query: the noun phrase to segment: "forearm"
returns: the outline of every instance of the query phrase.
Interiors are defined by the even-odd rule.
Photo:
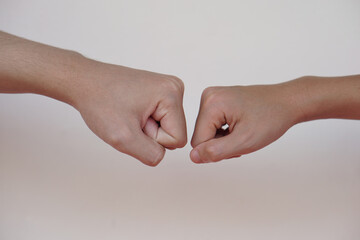
[[[360,119],[360,75],[353,75],[355,76],[335,77],[316,77],[310,76],[301,78],[285,83],[286,88],[290,90],[290,96],[298,106],[299,113],[297,122],[301,122],[319,119],[337,118],[344,119]]]
[[[2,32],[0,32],[0,93],[34,93],[47,96],[72,104],[74,92],[79,86],[77,75],[80,73],[83,65],[84,58],[78,53],[53,47],[27,40]]]

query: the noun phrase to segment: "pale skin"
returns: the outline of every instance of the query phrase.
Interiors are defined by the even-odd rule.
[[[184,89],[183,82],[176,77],[104,63],[89,59],[76,52],[60,49],[23,39],[0,31],[0,93],[32,93],[44,95],[70,104],[79,111],[89,128],[99,137],[118,150],[134,157],[150,166],[156,166],[163,158],[166,150],[184,147],[187,141],[185,117],[182,104]],[[220,87],[211,87],[204,90],[201,100],[199,113],[191,143],[193,147],[190,156],[193,162],[198,163],[217,162],[221,160],[236,157],[256,151],[270,144],[282,136],[288,129],[297,124],[306,121],[331,118],[352,119],[360,119],[360,75],[341,77],[316,77],[310,76],[283,83],[271,85]],[[224,124],[230,125],[227,131],[220,130]]]
[[[312,120],[333,118],[346,119],[360,119],[360,75],[343,77],[318,77],[308,76],[284,83],[272,85],[244,86],[218,87],[211,87],[204,90],[201,100],[199,113],[191,143],[193,147],[190,156],[193,162],[200,163],[217,162],[221,160],[236,157],[256,151],[270,144],[278,139],[290,128],[299,123]],[[220,135],[218,130],[226,123],[229,127],[226,132],[222,131]]]
[[[75,52],[52,47],[20,38],[0,31],[0,93],[32,93],[44,95],[62,101],[71,105],[79,111],[89,128],[98,136],[116,149],[133,157],[150,166],[155,166],[163,159],[166,149],[180,148],[186,145],[187,140],[185,116],[182,105],[184,89],[183,82],[177,77],[124,67],[100,62],[89,59]]]

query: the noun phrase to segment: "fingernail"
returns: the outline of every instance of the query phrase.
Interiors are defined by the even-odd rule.
[[[193,150],[191,153],[191,157],[193,161],[193,162],[197,163],[201,163],[201,161],[199,153],[197,150]]]

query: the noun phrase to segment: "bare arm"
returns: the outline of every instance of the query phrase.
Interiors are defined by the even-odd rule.
[[[55,98],[64,102],[71,103],[75,101],[70,93],[76,90],[75,86],[78,80],[76,74],[86,69],[79,69],[84,59],[81,55],[75,52],[61,49],[45,45],[14,36],[0,31],[0,93],[33,93],[40,94]]]
[[[198,116],[192,140],[193,149],[190,156],[194,162],[198,163],[219,161],[228,158],[236,157],[256,151],[275,141],[294,125],[306,121],[329,118],[360,119],[360,75],[341,77],[316,77],[310,76],[279,84],[272,85],[217,87],[207,88],[203,93]],[[223,124],[228,124],[229,128],[223,137],[217,138],[216,134]]]
[[[134,157],[151,166],[157,165],[164,156],[165,148],[173,149],[186,145],[186,126],[182,103],[184,88],[182,81],[176,77],[104,63],[85,58],[81,54],[71,51],[61,49],[23,39],[0,31],[0,93],[32,93],[45,95],[67,103],[75,107],[81,114],[86,123],[95,134],[118,150]]]
[[[304,114],[303,118],[299,119],[299,122],[320,119],[332,118],[345,119],[360,119],[360,75],[353,75],[355,76],[333,77],[305,77],[286,83],[289,87],[289,91],[293,94],[296,101],[298,101],[299,106]]]

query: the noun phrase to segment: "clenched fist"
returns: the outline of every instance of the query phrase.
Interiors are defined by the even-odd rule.
[[[164,156],[165,150],[183,147],[187,142],[185,118],[182,104],[183,100],[184,86],[181,80],[176,77],[99,62],[87,58],[78,53],[41,44],[14,36],[0,31],[0,93],[32,93],[44,95],[70,104],[80,112],[87,125],[96,135],[121,152],[128,154],[151,166],[156,166]],[[335,118],[360,119],[360,75],[328,78],[314,77],[304,77],[288,82],[272,85],[220,87],[210,87],[203,92],[198,116],[192,140],[193,149],[190,155],[194,163],[214,162],[251,153],[268,145],[283,135],[289,128],[298,123],[314,119]],[[222,129],[226,125],[228,129]]]
[[[360,75],[341,77],[316,77],[310,76],[279,84],[271,85],[216,87],[207,88],[202,95],[199,113],[191,143],[194,148],[190,155],[193,162],[197,163],[216,162],[224,159],[236,157],[256,151],[272,143],[284,134],[289,128],[298,123],[311,120],[329,118],[360,119]],[[226,124],[229,126],[227,130],[221,128]]]
[[[87,87],[85,91],[76,93],[74,104],[91,130],[103,140],[121,152],[128,154],[138,159],[147,165],[154,166],[158,164],[164,156],[165,148],[173,149],[183,147],[187,142],[185,117],[182,104],[183,100],[184,86],[181,80],[176,77],[139,70],[132,69],[125,67],[91,61],[85,64],[88,69],[81,78],[85,79]]]
[[[194,148],[191,153],[191,159],[196,163],[215,162],[225,159],[240,156],[257,150],[269,144],[277,139],[287,131],[296,121],[294,112],[296,111],[289,100],[285,100],[286,96],[282,96],[279,92],[278,86],[252,86],[248,87],[236,86],[231,87],[212,87],[205,89],[202,95],[199,112],[191,144]],[[227,129],[221,129],[225,124],[229,125]]]
[[[106,142],[121,152],[128,154],[151,166],[157,165],[164,156],[165,148],[173,149],[182,147],[187,143],[185,116],[182,105],[184,86],[181,80],[172,76],[133,69],[121,66],[103,63],[89,59],[75,52],[49,46],[24,39],[2,32],[0,32],[0,92],[7,93],[32,93],[45,95],[67,103],[75,107],[81,114],[86,123],[93,132]]]

